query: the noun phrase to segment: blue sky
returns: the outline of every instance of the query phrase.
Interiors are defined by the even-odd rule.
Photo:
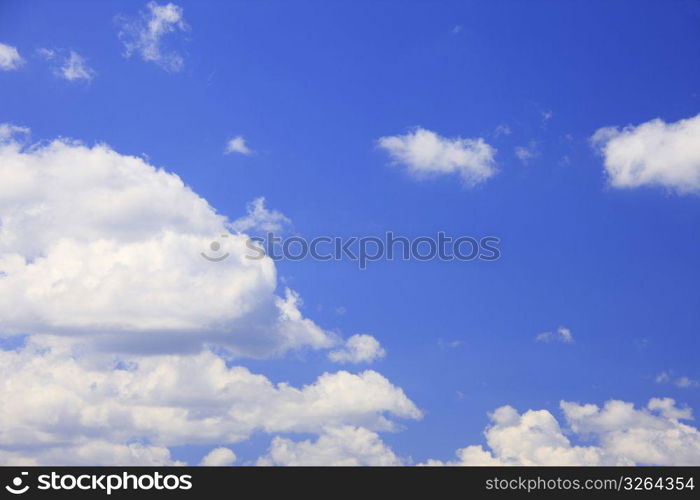
[[[401,422],[402,430],[381,435],[396,454],[420,462],[433,458],[451,460],[457,447],[482,443],[489,412],[508,404],[521,411],[544,408],[559,417],[559,400],[597,404],[616,398],[642,406],[652,397],[672,397],[682,406],[700,409],[700,388],[657,383],[659,373],[699,380],[698,364],[700,219],[700,197],[659,185],[619,190],[609,184],[602,157],[589,140],[600,127],[637,125],[660,117],[666,124],[693,117],[700,111],[700,6],[694,2],[643,1],[569,2],[368,2],[193,2],[178,0],[190,29],[163,37],[163,46],[182,55],[183,69],[170,72],[135,55],[125,59],[117,15],[133,18],[146,8],[144,2],[0,2],[0,42],[16,47],[26,62],[19,71],[0,72],[0,122],[29,127],[35,142],[65,136],[88,144],[105,143],[122,155],[146,156],[149,163],[175,173],[220,213],[236,220],[249,201],[264,195],[267,207],[285,213],[300,236],[382,235],[386,230],[411,237],[438,233],[499,236],[502,258],[496,262],[374,262],[363,272],[352,262],[277,262],[278,275],[304,298],[302,312],[321,327],[345,337],[366,332],[380,341],[388,355],[371,366],[403,391],[425,414],[421,420]],[[495,149],[496,175],[470,188],[452,174],[419,181],[391,160],[376,140],[408,133],[419,126],[445,137],[482,138]],[[338,369],[322,352],[301,351],[279,358],[230,361],[277,381],[300,386]],[[36,50],[43,48],[77,51],[95,73],[90,81],[60,79]],[[231,445],[241,462],[253,460],[267,449],[271,436],[256,432],[251,439]],[[174,446],[173,458],[196,463],[211,445]],[[253,155],[223,154],[227,139],[243,135]],[[536,342],[537,334],[569,328],[575,342]],[[522,162],[515,151],[527,147],[533,156]]]

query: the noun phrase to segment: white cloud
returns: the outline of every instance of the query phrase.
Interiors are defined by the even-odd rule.
[[[276,233],[280,232],[286,226],[291,224],[291,220],[280,212],[273,210],[268,210],[265,206],[265,197],[259,197],[247,204],[247,215],[234,221],[231,226],[235,231],[242,232],[254,230]]]
[[[373,336],[365,334],[357,334],[352,336],[346,341],[344,346],[340,349],[332,351],[328,354],[328,358],[332,361],[338,363],[360,363],[364,362],[369,363],[385,356],[385,351],[377,340]]]
[[[231,449],[224,447],[220,447],[214,449],[210,452],[201,460],[200,465],[205,466],[229,466],[234,464],[237,459],[236,455]]]
[[[24,62],[24,61],[15,47],[1,43],[0,44],[0,70],[6,71],[18,69]]]
[[[267,356],[308,346],[315,349],[333,347],[337,338],[301,315],[299,296],[290,290],[281,297],[275,294],[277,285],[275,265],[269,258],[250,260],[246,234],[229,234],[228,221],[188,188],[178,176],[153,167],[140,158],[123,156],[104,145],[89,147],[62,139],[25,148],[10,137],[0,145],[0,272],[0,294],[8,299],[0,302],[0,331],[7,333],[49,334],[88,337],[99,349],[145,352],[197,351],[205,344],[215,344],[240,355]],[[229,257],[215,264],[201,256],[210,254],[212,240],[221,241],[220,255]],[[4,137],[24,130],[7,126],[0,129]]]
[[[539,155],[537,147],[537,143],[534,141],[530,141],[527,146],[519,146],[515,148],[515,152],[516,156],[522,163],[526,164]]]
[[[274,438],[266,455],[260,458],[256,464],[260,465],[291,466],[387,466],[402,465],[403,461],[396,456],[393,452],[380,438],[376,433],[361,427],[345,426],[337,428],[329,428],[314,441],[308,440],[297,442],[284,438],[278,437]]]
[[[552,414],[545,410],[529,410],[521,414],[509,406],[498,408],[491,416],[492,423],[485,432],[489,449],[472,445],[457,451],[458,461],[444,463],[437,460],[428,460],[427,465],[677,465],[693,465],[700,462],[700,430],[681,422],[691,418],[690,410],[676,407],[675,401],[669,398],[661,399],[654,398],[650,400],[646,408],[635,409],[633,404],[615,400],[608,401],[602,408],[591,404],[584,405],[562,401],[560,405],[569,428],[569,433],[583,440],[596,443],[583,446],[573,445]]]
[[[93,446],[96,437],[114,447],[136,442],[149,442],[148,457],[157,456],[165,464],[169,458],[166,447],[191,443],[212,444],[237,442],[248,438],[253,432],[284,433],[294,432],[321,433],[328,427],[358,426],[374,431],[388,431],[397,428],[392,418],[420,419],[421,413],[399,388],[374,371],[352,374],[344,371],[323,374],[311,384],[298,388],[285,383],[277,384],[240,366],[228,367],[224,359],[208,351],[193,355],[141,356],[117,357],[113,355],[89,353],[75,342],[32,336],[25,347],[15,351],[0,351],[0,400],[13,402],[0,407],[0,460],[62,464],[61,451]],[[127,449],[110,457],[106,451],[103,462],[120,463]],[[14,452],[21,453],[21,457],[9,456]]]
[[[536,336],[536,341],[541,342],[548,342],[557,341],[565,343],[573,343],[574,341],[573,335],[571,333],[570,329],[563,327],[559,327],[556,331],[552,332],[545,332],[541,333]]]
[[[378,145],[389,153],[393,161],[406,167],[409,173],[419,179],[434,175],[457,174],[462,178],[466,185],[471,186],[484,182],[495,174],[496,170],[494,158],[496,150],[481,138],[473,139],[464,139],[460,137],[450,138],[443,137],[431,131],[419,127],[404,135],[382,137],[378,141]]]
[[[68,57],[65,62],[60,68],[60,74],[66,79],[70,81],[81,80],[91,81],[95,75],[95,71],[88,66],[85,61],[84,58],[74,51],[71,50]]]
[[[177,51],[163,49],[163,38],[168,35],[179,31],[186,32],[189,28],[184,19],[182,8],[172,3],[161,5],[150,1],[146,6],[149,12],[142,12],[139,18],[135,20],[122,20],[119,36],[125,47],[125,54],[128,58],[134,53],[139,53],[144,61],[153,62],[167,71],[176,72],[181,71],[185,63],[182,57]]]
[[[56,76],[71,81],[81,80],[90,81],[95,77],[96,73],[93,69],[88,66],[84,58],[76,52],[72,50],[68,51],[61,49],[55,49],[41,48],[36,51],[41,57],[48,61],[54,61],[58,59],[60,61],[58,65],[54,67],[54,72]]]
[[[591,140],[603,155],[605,168],[610,185],[616,188],[634,188],[644,186],[660,186],[682,193],[700,193],[700,114],[693,117],[668,124],[659,118],[635,126],[631,125],[623,128],[607,127],[597,130]]]
[[[236,136],[228,141],[225,150],[225,154],[237,153],[245,155],[250,155],[254,152],[249,149],[246,144],[245,139],[241,136]]]

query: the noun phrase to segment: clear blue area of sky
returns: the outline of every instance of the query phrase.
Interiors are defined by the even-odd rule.
[[[501,238],[502,257],[497,263],[378,262],[361,272],[353,262],[281,262],[279,275],[304,298],[304,313],[325,328],[347,335],[364,332],[379,338],[388,356],[373,367],[399,386],[427,413],[421,422],[407,422],[403,431],[382,436],[400,456],[449,459],[458,447],[482,442],[488,412],[507,403],[521,410],[545,408],[557,413],[560,399],[600,404],[613,397],[643,405],[650,397],[669,396],[700,411],[700,389],[656,384],[654,378],[662,370],[699,379],[700,283],[700,197],[675,195],[661,189],[615,190],[606,186],[601,159],[590,146],[589,138],[600,126],[636,124],[658,117],[670,122],[700,113],[700,4],[694,1],[627,1],[453,1],[178,1],[192,30],[164,42],[184,55],[184,70],[173,75],[135,56],[125,60],[114,16],[135,16],[145,2],[45,2],[0,1],[0,42],[16,46],[28,62],[24,70],[0,73],[0,121],[31,127],[35,141],[62,136],[93,143],[104,142],[123,154],[147,155],[151,163],[176,173],[220,212],[235,220],[254,197],[266,196],[268,207],[285,213],[301,236],[381,234],[387,230],[406,235],[495,235]],[[448,137],[482,137],[497,149],[498,175],[472,190],[452,176],[418,182],[393,165],[375,143],[379,137],[404,133],[418,125]],[[239,360],[243,364],[277,382],[309,383],[321,373],[339,369],[320,354],[304,353],[280,360]],[[89,85],[57,79],[35,52],[39,47],[75,49],[98,74]],[[535,335],[562,326],[572,329],[574,344],[535,342]],[[261,454],[270,437],[256,435],[250,442],[231,446],[245,460]],[[243,134],[255,155],[223,155],[226,140]],[[174,456],[196,462],[211,447],[181,447]],[[538,155],[525,165],[516,158],[514,148],[534,144]],[[510,135],[494,133],[502,123],[511,129]]]

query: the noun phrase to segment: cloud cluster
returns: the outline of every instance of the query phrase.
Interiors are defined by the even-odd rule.
[[[306,347],[321,349],[334,347],[340,340],[301,314],[299,295],[288,289],[278,296],[274,263],[269,259],[246,259],[246,230],[290,222],[281,213],[267,210],[261,197],[250,204],[247,216],[231,224],[173,174],[151,166],[142,159],[119,154],[105,145],[88,146],[67,139],[27,145],[28,128],[0,124],[0,297],[0,336],[23,335],[27,345],[13,350],[0,350],[0,400],[13,402],[0,408],[0,462],[10,464],[173,464],[168,447],[193,443],[218,445],[201,463],[226,465],[235,461],[235,454],[219,445],[246,439],[254,432],[328,434],[327,429],[351,426],[370,432],[394,430],[396,418],[419,419],[422,413],[401,390],[375,371],[325,373],[303,388],[275,382],[230,363],[233,355],[271,356]],[[345,347],[354,359],[368,361],[382,350],[370,335],[351,337]],[[213,250],[212,237],[220,240],[227,258],[215,263],[201,256]]]
[[[668,124],[659,118],[634,126],[628,126],[621,129],[616,127],[607,127],[597,130],[591,139],[594,146],[598,148],[604,158],[605,167],[610,185],[616,188],[634,188],[642,186],[661,186],[682,194],[700,192],[700,115]]]
[[[395,163],[405,166],[410,174],[419,179],[436,175],[455,174],[459,175],[467,186],[472,186],[484,182],[495,174],[496,170],[494,157],[496,150],[481,138],[473,139],[465,139],[460,137],[450,138],[443,137],[432,131],[419,127],[404,135],[382,137],[378,141],[378,146],[387,151]]]
[[[152,62],[167,71],[176,72],[182,70],[184,63],[183,57],[176,51],[164,49],[162,39],[168,35],[179,31],[184,32],[190,29],[185,21],[182,8],[172,3],[160,5],[152,1],[147,4],[148,12],[142,12],[139,18],[132,20],[120,19],[121,28],[118,36],[124,44],[126,57],[131,57],[134,53],[138,53],[144,61]]]
[[[602,408],[592,404],[582,404],[562,401],[560,405],[570,432],[584,442],[591,442],[595,444],[574,445],[553,415],[548,410],[529,410],[521,414],[509,405],[499,408],[491,414],[492,424],[487,428],[485,435],[489,450],[475,444],[457,451],[458,460],[452,462],[428,461],[428,465],[691,465],[700,463],[700,430],[681,421],[692,419],[690,410],[677,407],[674,400],[669,398],[652,398],[645,408],[636,409],[632,403],[616,400],[608,401]]]
[[[14,47],[6,44],[0,43],[0,70],[5,71],[15,70],[21,66],[24,62],[17,49]]]
[[[374,371],[353,374],[344,371],[323,374],[311,384],[298,388],[285,383],[277,384],[240,366],[228,366],[222,358],[209,351],[187,356],[176,355],[116,357],[83,352],[75,343],[32,336],[26,346],[15,351],[0,351],[0,399],[13,402],[0,408],[0,458],[9,462],[62,463],[61,450],[71,450],[86,460],[94,458],[97,435],[104,450],[114,447],[119,453],[104,452],[104,462],[118,463],[131,453],[134,461],[169,461],[166,447],[191,443],[232,443],[247,439],[252,432],[283,433],[295,432],[318,433],[329,427],[358,426],[378,432],[395,429],[393,418],[420,419],[421,413],[399,388]],[[127,443],[148,443],[147,447],[123,448]],[[12,456],[13,450],[23,450],[22,456]]]

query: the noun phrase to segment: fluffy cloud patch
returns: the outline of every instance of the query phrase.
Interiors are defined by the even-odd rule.
[[[10,462],[63,463],[62,450],[72,450],[87,462],[96,456],[100,443],[105,442],[102,462],[119,463],[130,455],[134,462],[170,461],[166,447],[191,443],[231,443],[247,439],[253,432],[282,433],[296,432],[318,433],[329,427],[357,426],[376,431],[395,430],[394,418],[420,419],[421,413],[399,388],[374,371],[352,374],[344,371],[324,374],[311,384],[298,388],[285,383],[277,384],[240,366],[229,367],[222,358],[210,352],[186,356],[141,356],[119,357],[87,353],[75,342],[34,336],[26,347],[13,351],[0,351],[0,400],[13,402],[0,408],[0,458]],[[128,447],[126,443],[149,443],[148,447]],[[24,450],[20,456],[12,454],[17,450]]]
[[[254,152],[247,146],[245,139],[241,136],[236,136],[228,141],[225,150],[225,154],[237,153],[245,155],[250,155]]]
[[[163,49],[163,38],[170,34],[190,30],[184,19],[184,12],[182,8],[172,3],[168,3],[164,5],[159,5],[155,2],[149,2],[146,6],[149,11],[141,13],[138,19],[132,20],[124,19],[120,20],[121,28],[118,36],[124,45],[126,58],[138,52],[144,61],[151,62],[168,71],[175,72],[182,70],[184,63],[183,58],[177,51]]]
[[[0,70],[7,71],[14,70],[20,67],[24,62],[16,48],[12,46],[0,43]]]
[[[234,452],[228,448],[224,447],[220,447],[214,449],[205,456],[199,464],[203,466],[229,466],[234,464],[237,458]]]
[[[373,336],[365,334],[357,334],[352,336],[347,340],[342,348],[329,352],[328,357],[331,361],[339,363],[353,363],[372,362],[385,356],[385,351],[377,340]]]
[[[471,139],[465,139],[460,137],[450,138],[443,137],[432,131],[418,127],[414,130],[404,135],[382,137],[378,141],[378,146],[387,151],[394,162],[405,167],[411,175],[419,179],[437,175],[456,174],[460,176],[466,185],[471,186],[484,182],[495,174],[496,170],[494,157],[496,150],[481,138]]]
[[[290,290],[278,297],[275,265],[270,259],[250,259],[246,235],[229,233],[230,223],[187,187],[178,176],[153,167],[140,158],[121,155],[104,145],[89,147],[63,139],[26,148],[11,137],[23,132],[21,128],[5,126],[0,132],[5,139],[0,146],[0,293],[6,300],[0,301],[0,331],[6,334],[47,334],[90,337],[93,344],[110,351],[161,352],[196,351],[206,344],[220,345],[236,354],[267,356],[306,346],[317,349],[332,347],[337,340],[301,314],[299,296]],[[209,255],[226,258],[216,263],[202,257]],[[211,251],[213,239],[221,243],[217,254]]]
[[[605,168],[610,185],[616,188],[635,188],[643,186],[661,186],[683,194],[700,192],[700,115],[668,124],[659,118],[635,126],[631,125],[623,128],[607,127],[597,130],[592,138],[592,143],[603,155]]]
[[[547,410],[529,410],[521,414],[509,406],[498,408],[491,416],[492,424],[484,431],[489,449],[472,445],[457,451],[458,460],[453,462],[427,461],[428,465],[683,465],[694,465],[700,461],[700,430],[681,421],[692,419],[690,409],[676,407],[675,400],[652,398],[645,408],[636,409],[632,403],[615,400],[608,401],[602,408],[592,404],[581,405],[577,403],[562,401],[560,405],[570,433],[584,441],[593,441],[591,445],[573,445],[554,416]]]
[[[399,465],[403,463],[381,439],[376,433],[362,427],[345,426],[337,428],[329,428],[314,441],[308,440],[296,442],[289,439],[278,437],[274,438],[266,455],[260,458],[256,464],[261,465],[288,466],[390,466]]]

